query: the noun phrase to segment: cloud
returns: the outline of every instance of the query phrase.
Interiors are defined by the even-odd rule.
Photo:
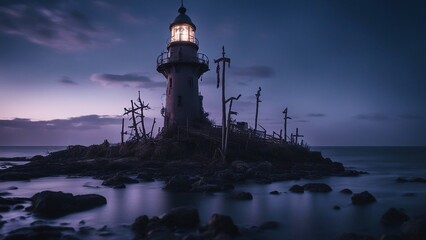
[[[57,81],[60,83],[66,85],[79,85],[69,77],[65,76],[63,77],[59,80]]]
[[[326,115],[327,114],[319,113],[310,113],[306,115],[308,116],[307,117],[317,118],[321,117],[325,117]]]
[[[144,25],[149,23],[149,20],[136,16],[134,14],[127,12],[121,12],[119,16],[122,21],[126,23],[134,24],[139,25]]]
[[[375,114],[359,114],[353,117],[359,120],[379,121],[384,121],[389,120],[389,117],[386,115],[378,113],[373,113]]]
[[[241,77],[260,78],[268,78],[272,77],[275,73],[273,69],[267,66],[259,65],[252,65],[254,66],[244,67],[236,67],[230,68],[230,74],[234,76]]]
[[[100,74],[96,73],[91,75],[90,79],[94,82],[100,83],[105,86],[117,85],[123,87],[128,87],[133,86],[138,88],[151,89],[165,87],[165,82],[155,82],[147,76],[136,73],[130,73],[121,75],[117,74]]]
[[[0,7],[0,31],[8,34],[20,36],[33,43],[61,50],[69,51],[98,46],[104,44],[109,44],[117,40],[111,34],[101,27],[92,22],[90,18],[82,12],[76,9],[67,1],[30,1],[22,3],[19,1],[8,1]]]
[[[33,121],[29,119],[23,118],[17,118],[10,120],[0,120],[0,128],[24,129],[25,130],[41,129],[52,130],[88,130],[99,129],[103,126],[110,125],[117,125],[121,124],[121,116],[92,115],[86,115],[84,116],[74,117],[66,119],[58,119],[43,121]]]

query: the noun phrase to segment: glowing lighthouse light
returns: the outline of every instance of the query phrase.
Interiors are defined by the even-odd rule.
[[[187,41],[195,43],[195,32],[193,27],[189,25],[185,24],[178,24],[180,25],[176,25],[172,26],[171,33],[171,42],[180,41]]]

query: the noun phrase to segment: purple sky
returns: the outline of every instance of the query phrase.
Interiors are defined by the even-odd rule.
[[[216,123],[220,123],[220,92],[215,86],[215,67],[212,60],[220,57],[222,44],[232,61],[227,76],[227,97],[243,94],[241,99],[233,103],[234,110],[238,112],[237,120],[254,125],[255,96],[258,86],[262,86],[259,123],[271,133],[282,128],[282,112],[286,106],[292,119],[288,124],[288,129],[293,132],[297,126],[309,145],[426,145],[426,3],[422,1],[306,1],[194,0],[185,0],[187,13],[197,27],[196,36],[199,41],[200,51],[210,57],[210,71],[204,74],[200,89],[205,98],[204,107]],[[144,101],[149,103],[152,108],[147,114],[149,119],[158,118],[157,127],[162,125],[160,110],[164,102],[165,82],[162,75],[156,72],[156,58],[166,47],[170,24],[178,14],[180,1],[161,0],[153,1],[38,1],[2,0],[0,4],[0,145],[44,145],[95,144],[107,139],[111,142],[118,142],[123,108],[130,106],[130,99],[136,99],[139,90]]]

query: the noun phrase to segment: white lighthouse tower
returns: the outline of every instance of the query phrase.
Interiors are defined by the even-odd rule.
[[[167,81],[166,96],[166,106],[162,113],[164,117],[164,127],[171,129],[178,126],[195,125],[203,118],[202,97],[199,93],[198,80],[202,74],[209,70],[209,61],[206,55],[198,52],[198,41],[195,37],[196,26],[194,25],[189,16],[186,15],[186,8],[182,5],[178,10],[179,14],[170,25],[171,36],[167,41],[167,51],[160,54],[157,59],[157,71],[163,74]]]

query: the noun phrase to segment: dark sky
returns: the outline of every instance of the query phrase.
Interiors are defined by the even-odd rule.
[[[270,132],[282,129],[282,112],[286,106],[292,119],[287,127],[293,132],[297,126],[309,145],[426,145],[426,1],[316,1],[184,0],[187,13],[197,27],[196,36],[199,41],[200,51],[210,57],[210,71],[204,74],[200,89],[205,98],[204,107],[216,123],[220,123],[220,91],[215,88],[215,67],[212,61],[220,56],[223,44],[232,62],[227,75],[227,97],[242,94],[242,98],[234,103],[238,121],[245,121],[254,126],[255,92],[262,86],[259,123]],[[162,75],[156,72],[156,57],[166,49],[166,40],[170,36],[169,25],[177,15],[180,1],[161,0],[153,1],[37,1],[1,0],[0,5],[0,145],[59,145],[100,143],[104,138],[118,143],[123,107],[130,106],[130,99],[135,99],[140,89],[143,101],[150,103],[149,119],[160,118],[160,108],[164,103],[165,81]]]

